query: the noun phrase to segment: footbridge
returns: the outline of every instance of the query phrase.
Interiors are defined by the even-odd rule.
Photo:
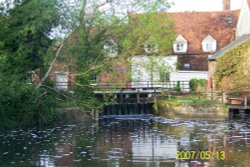
[[[154,97],[159,95],[164,91],[178,90],[179,91],[186,92],[190,91],[189,85],[189,81],[180,81],[158,82],[152,82],[146,81],[148,82],[134,82],[123,84],[116,84],[108,83],[94,84],[91,86],[95,89],[94,94],[99,98],[104,98],[108,96],[110,96],[115,99],[119,103],[146,103],[144,102],[152,103]]]

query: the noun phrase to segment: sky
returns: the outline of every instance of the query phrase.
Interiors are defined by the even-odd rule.
[[[175,4],[174,6],[173,4],[169,11],[170,12],[175,12],[192,11],[221,11],[223,8],[223,0],[169,0],[169,2],[174,2]],[[240,9],[242,1],[243,0],[231,0],[231,10]]]
[[[223,7],[222,5],[222,1],[224,0],[169,0],[167,1],[172,2],[176,5],[172,5],[172,6],[169,11],[170,12],[176,12],[193,11],[221,11]],[[240,9],[242,1],[243,0],[231,0],[231,10]],[[4,0],[0,0],[0,2],[2,1]]]

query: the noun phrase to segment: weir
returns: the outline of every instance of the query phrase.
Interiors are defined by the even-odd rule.
[[[250,109],[235,109],[229,108],[228,116],[229,120],[231,120],[236,118],[240,116],[241,118],[242,116],[248,118],[250,117]]]
[[[152,114],[153,112],[153,103],[121,103],[119,104],[111,104],[104,107],[103,112],[101,112],[99,116],[108,115],[135,115]]]

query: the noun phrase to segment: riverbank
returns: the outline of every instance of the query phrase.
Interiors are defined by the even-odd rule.
[[[58,114],[57,124],[64,124],[74,122],[74,123],[81,122],[84,120],[96,120],[96,119],[98,116],[98,111],[94,110],[91,112],[83,112],[80,108],[74,107],[70,108],[61,108],[57,110]]]
[[[155,99],[154,108],[154,113],[157,115],[173,119],[181,119],[186,118],[190,119],[194,118],[209,119],[226,119],[228,116],[228,108],[224,105],[213,100],[209,100],[202,97],[196,97],[184,97],[178,98],[172,97],[171,99],[169,98]]]

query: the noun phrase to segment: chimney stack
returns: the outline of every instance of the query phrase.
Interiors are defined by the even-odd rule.
[[[223,9],[224,11],[232,9],[231,8],[231,0],[223,0]]]

